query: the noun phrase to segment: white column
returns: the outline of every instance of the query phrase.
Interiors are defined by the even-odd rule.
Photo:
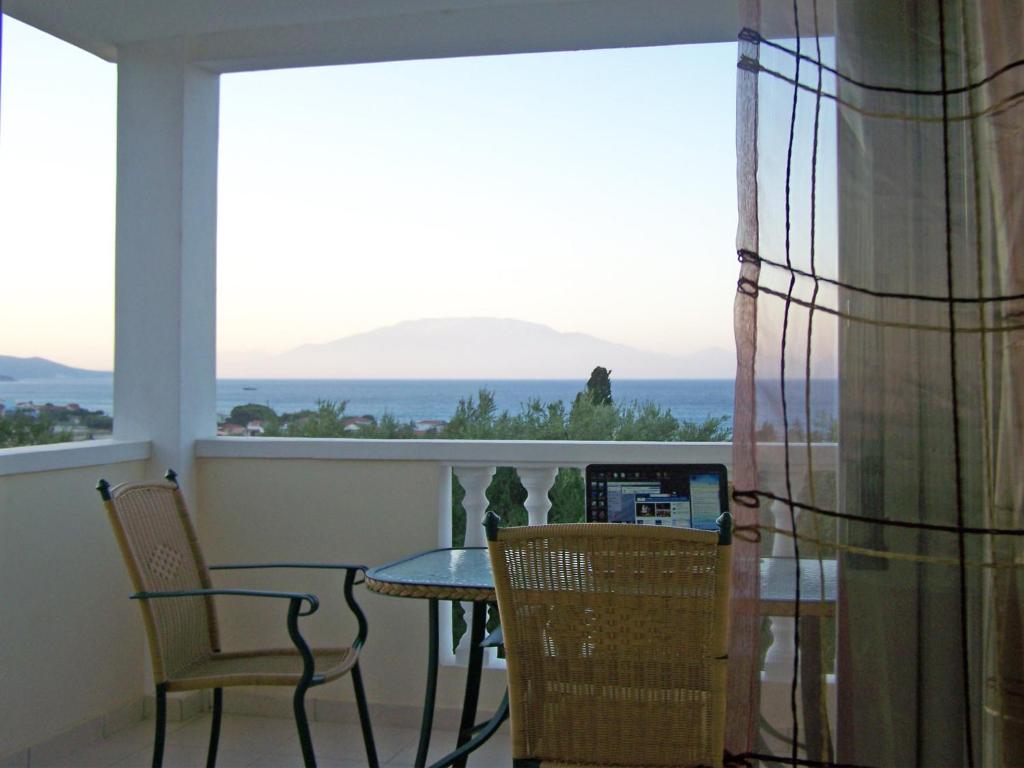
[[[528,526],[547,524],[551,503],[548,494],[554,483],[558,472],[558,466],[542,467],[516,468],[521,482],[528,494],[525,504],[528,514]]]
[[[462,503],[466,514],[466,528],[464,546],[469,547],[485,546],[486,540],[482,522],[488,503],[485,493],[496,471],[496,466],[455,466],[454,471],[465,491],[465,495]]]
[[[215,435],[215,317],[217,154],[219,98],[219,77],[188,63],[186,41],[172,40],[119,48],[118,81],[115,345],[114,401],[115,405],[115,438],[152,440],[152,474],[174,467],[191,502],[195,501],[194,439]]]

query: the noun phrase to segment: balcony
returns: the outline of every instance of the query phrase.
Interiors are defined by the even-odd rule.
[[[170,465],[178,469],[210,561],[302,560],[388,562],[408,553],[451,544],[452,473],[466,489],[467,544],[481,543],[485,492],[494,467],[515,467],[529,493],[526,505],[531,525],[547,520],[546,494],[558,470],[599,462],[691,462],[732,464],[729,444],[569,443],[241,439],[215,437],[216,222],[219,74],[285,67],[504,53],[732,41],[740,25],[736,2],[669,0],[538,2],[534,0],[297,2],[251,1],[241,13],[219,3],[140,1],[127,6],[117,0],[7,0],[3,11],[118,64],[115,401],[118,409],[113,439],[89,444],[0,451],[0,572],[8,599],[0,632],[0,766],[146,764],[150,737],[146,697],[151,688],[143,632],[117,548],[93,487],[98,476],[119,482],[155,477]],[[359,596],[371,621],[364,676],[383,756],[394,765],[408,764],[420,711],[427,642],[426,607],[364,592]],[[272,765],[297,758],[287,698],[240,690],[227,693],[223,764]],[[344,682],[311,691],[315,741],[325,764],[361,761],[358,738],[339,741],[355,719],[350,690]],[[766,638],[762,713],[777,728],[788,722],[788,674],[792,667],[794,619],[777,615]],[[284,642],[281,616],[271,607],[246,615],[225,603],[221,623],[226,646]],[[169,760],[195,764],[205,698],[194,694],[173,700]],[[309,640],[323,644],[349,632],[340,611],[328,598],[339,586],[326,577],[303,575],[292,586],[325,596],[323,609],[307,623]],[[445,648],[438,690],[438,724],[452,727],[461,701],[463,642]],[[482,708],[495,704],[504,686],[500,660],[491,658],[483,681]],[[836,446],[820,445],[813,452],[815,471],[836,472]],[[500,739],[473,764],[507,764]],[[219,585],[267,587],[258,577],[226,575]],[[807,452],[796,446],[790,456],[799,479]],[[771,509],[777,529],[791,526],[787,511]],[[790,554],[780,537],[771,551],[780,558]]]
[[[146,709],[148,663],[137,609],[126,597],[132,591],[93,485],[100,475],[116,482],[152,477],[154,471],[148,442],[99,442],[52,449],[11,449],[0,460],[0,498],[4,499],[2,579],[16,598],[3,624],[5,672],[0,753],[5,765],[63,764],[70,750],[146,761],[126,748],[147,749],[150,723],[138,725]],[[515,466],[529,494],[526,504],[531,525],[547,521],[547,493],[559,469],[609,461],[731,463],[731,445],[724,443],[603,443],[444,441],[398,441],[213,438],[195,442],[194,512],[210,562],[285,560],[388,562],[415,551],[452,544],[451,479],[454,472],[467,492],[463,504],[469,521],[480,520],[487,505],[485,493],[496,466]],[[371,625],[364,672],[374,722],[398,766],[411,757],[403,738],[413,744],[420,711],[427,644],[426,605],[360,591]],[[762,714],[778,726],[788,722],[794,619],[773,617],[763,676]],[[286,750],[291,738],[290,699],[241,689],[226,694],[226,709],[241,734],[252,728],[252,715],[283,719],[259,725],[262,734],[279,734],[280,741],[256,743],[270,753]],[[358,737],[342,743],[338,737],[356,726],[350,686],[335,683],[310,692],[319,740],[360,760]],[[272,607],[243,614],[227,603],[220,605],[226,646],[286,643],[281,617]],[[288,585],[324,596],[324,608],[308,621],[308,637],[317,644],[348,633],[339,605],[329,599],[340,588],[328,577],[301,575]],[[456,649],[443,640],[437,722],[442,729],[458,722],[466,638]],[[201,716],[206,699],[194,694],[175,700],[171,711],[180,719],[168,742],[187,763],[202,727],[189,719]],[[502,663],[492,657],[485,672],[481,709],[496,703],[502,692]],[[814,471],[835,472],[835,445],[813,445]],[[257,577],[228,575],[218,580],[219,586],[272,586]],[[502,764],[500,739],[471,764]],[[807,473],[802,446],[791,447],[796,482]],[[483,544],[482,528],[472,523],[465,534],[467,545]],[[774,554],[786,557],[787,538],[777,537]],[[778,508],[774,525],[788,527],[788,513]],[[267,758],[255,745],[252,760]],[[448,743],[443,732],[434,744]]]

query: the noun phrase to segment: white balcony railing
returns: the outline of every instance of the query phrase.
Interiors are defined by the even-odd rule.
[[[466,462],[455,464],[451,468],[466,492],[463,504],[466,514],[465,546],[485,546],[483,527],[476,521],[482,521],[488,505],[486,492],[498,466],[514,467],[528,495],[525,502],[529,525],[545,524],[551,505],[548,495],[561,468],[585,468],[586,464],[609,459],[591,458],[592,445],[558,443],[565,451],[565,457],[556,462],[537,463],[535,454],[526,450],[520,459],[506,463]],[[616,462],[654,462],[724,463],[731,474],[731,445],[718,443],[654,444],[614,443]],[[796,620],[790,616],[772,616],[771,621],[772,642],[767,651],[763,676],[769,698],[780,698],[775,689],[780,689],[791,680],[795,647]],[[813,445],[810,464],[805,445],[790,446],[790,477],[792,485],[798,488],[807,484],[809,468],[813,466],[816,471],[835,472],[837,453],[835,444]],[[793,531],[793,522],[787,504],[775,502],[770,505],[773,526],[782,531]],[[450,501],[442,500],[439,512],[439,546],[451,546]],[[795,553],[794,538],[777,534],[773,539],[772,558],[791,559]],[[770,446],[766,451],[766,469],[770,472],[782,472],[783,446]],[[454,663],[468,657],[468,637],[464,635],[455,653],[445,651],[447,663]],[[441,618],[446,637],[450,636],[451,613],[447,610]],[[502,666],[493,649],[489,649],[486,663],[491,666]],[[768,564],[769,569],[779,561],[774,560]],[[727,457],[723,447],[729,448]],[[788,707],[788,690],[785,699]]]
[[[530,525],[546,523],[551,505],[548,495],[561,468],[584,469],[589,463],[723,463],[732,475],[732,446],[728,443],[562,442],[550,441],[493,441],[298,439],[276,438],[220,438],[197,441],[197,458],[306,459],[430,463],[437,467],[437,547],[452,546],[451,477],[457,477],[465,492],[463,504],[466,515],[465,546],[482,546],[486,543],[482,522],[488,503],[486,492],[498,467],[514,467],[528,494],[525,504]],[[795,620],[790,616],[771,616],[771,638],[762,675],[762,713],[783,732],[790,718],[789,687],[793,671]],[[836,444],[814,444],[809,452],[806,445],[790,445],[788,465],[793,488],[806,488],[811,467],[816,477],[836,472],[838,453]],[[759,448],[761,483],[779,489],[785,468],[783,445],[766,445]],[[468,651],[468,632],[453,652],[450,644],[441,643],[441,663],[451,666],[466,662]],[[777,502],[769,505],[770,519],[765,521],[782,531],[792,531],[793,523],[787,505]],[[779,558],[792,558],[794,549],[792,536],[775,535],[771,554]],[[452,611],[441,609],[442,637],[452,637]],[[833,717],[834,677],[828,676],[823,693]],[[491,650],[484,663],[491,668],[504,666]]]

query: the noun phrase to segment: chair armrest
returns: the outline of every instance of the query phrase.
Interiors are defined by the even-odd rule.
[[[305,616],[313,613],[319,608],[319,600],[316,595],[309,593],[236,589],[200,589],[193,590],[158,592],[141,592],[130,595],[131,599],[143,600],[163,598],[169,598],[224,595],[229,596],[242,596],[289,599],[299,603],[305,601],[309,603],[309,609],[304,612],[300,611],[298,615]]]
[[[368,632],[368,623],[365,615],[358,604],[353,593],[353,587],[363,581],[355,582],[356,575],[361,572],[365,575],[368,566],[360,564],[272,562],[270,563],[248,563],[208,565],[208,570],[241,570],[286,568],[340,570],[345,571],[344,592],[344,599],[358,622],[358,631],[356,637],[352,644],[353,649],[358,649],[364,645]]]

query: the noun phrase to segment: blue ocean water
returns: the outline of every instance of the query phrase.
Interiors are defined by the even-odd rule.
[[[450,419],[461,398],[476,397],[480,389],[486,388],[494,393],[498,409],[517,413],[528,400],[537,398],[544,402],[563,401],[569,407],[576,394],[585,387],[585,380],[383,380],[271,379],[222,379],[217,381],[217,412],[226,416],[234,406],[251,402],[270,406],[280,414],[315,407],[318,399],[347,401],[346,414],[382,416],[386,410],[402,421],[421,419]],[[679,419],[698,421],[710,416],[732,416],[734,382],[730,379],[700,380],[620,380],[612,379],[613,396],[617,404],[648,400],[670,410]],[[112,376],[82,379],[55,379],[0,382],[0,401],[10,408],[22,401],[63,405],[73,402],[87,409],[113,413]]]

